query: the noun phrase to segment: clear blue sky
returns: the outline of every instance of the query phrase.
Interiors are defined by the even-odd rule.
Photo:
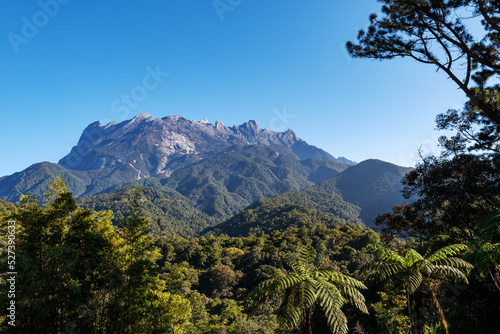
[[[189,119],[214,121],[219,120],[230,126],[253,118],[260,126],[278,130],[292,129],[303,139],[337,156],[344,156],[355,161],[376,158],[406,166],[416,163],[418,148],[438,150],[434,145],[439,134],[434,131],[434,116],[451,108],[459,108],[465,97],[443,73],[436,73],[434,68],[407,60],[378,61],[356,60],[347,57],[344,46],[346,41],[355,39],[358,29],[367,27],[369,14],[378,11],[380,5],[374,0],[333,1],[275,0],[148,0],[110,0],[102,1],[52,0],[30,1],[3,0],[0,4],[0,176],[10,174],[42,161],[58,162],[76,144],[83,129],[93,121],[122,121],[140,113],[148,113],[157,118],[178,113]],[[157,82],[148,74],[157,70],[161,72]],[[219,11],[213,6],[219,4]]]

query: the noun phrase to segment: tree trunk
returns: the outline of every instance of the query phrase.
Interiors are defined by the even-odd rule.
[[[432,295],[433,300],[436,307],[438,311],[440,320],[443,326],[443,328],[446,334],[449,334],[448,327],[448,325],[445,317],[444,312],[435,293],[432,288],[432,286],[429,286],[429,289]]]
[[[303,334],[312,334],[311,321],[311,309],[304,309],[303,312]]]
[[[417,290],[413,294],[415,306],[414,308],[415,322],[415,326],[417,334],[424,334],[425,332],[426,314],[426,309],[423,302],[423,294],[421,291]]]
[[[489,270],[490,276],[497,290],[495,291],[500,292],[500,272],[498,268],[496,263],[494,263],[490,265]]]

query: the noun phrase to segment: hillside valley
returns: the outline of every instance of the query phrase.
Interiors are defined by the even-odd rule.
[[[151,230],[160,235],[194,235],[211,230],[216,224],[224,223],[215,230],[231,235],[242,229],[242,225],[259,223],[240,219],[248,211],[265,211],[271,207],[295,210],[301,208],[314,211],[320,221],[331,220],[373,226],[374,216],[390,210],[394,205],[403,204],[400,180],[409,169],[376,160],[368,160],[357,164],[345,158],[336,158],[321,149],[306,143],[290,130],[279,132],[261,128],[253,121],[229,127],[218,121],[214,124],[189,120],[178,115],[155,119],[146,114],[140,114],[130,120],[119,123],[114,122],[104,125],[99,122],[92,123],[84,130],[77,145],[57,163],[44,162],[35,164],[22,171],[0,179],[0,199],[17,203],[21,194],[31,194],[41,199],[48,181],[60,175],[81,206],[96,210],[113,209],[116,222],[126,215],[127,189],[132,186],[144,187],[144,209],[151,218]],[[254,218],[262,219],[258,213]]]

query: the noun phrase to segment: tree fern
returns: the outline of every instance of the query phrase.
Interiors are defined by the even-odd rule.
[[[365,285],[354,278],[329,270],[322,270],[315,268],[312,264],[315,257],[315,251],[311,246],[300,250],[298,260],[291,264],[293,271],[283,276],[275,276],[261,283],[254,292],[257,301],[263,302],[281,293],[281,303],[277,311],[280,326],[285,328],[298,327],[302,325],[304,333],[311,333],[310,320],[311,309],[318,308],[322,310],[332,333],[348,333],[347,319],[341,309],[346,303],[350,303],[363,312],[368,313],[364,298],[358,289],[366,289]]]
[[[409,249],[403,257],[390,250],[378,245],[368,245],[367,248],[371,250],[377,255],[378,259],[367,265],[362,270],[368,274],[368,279],[386,280],[395,277],[401,278],[405,287],[410,294],[414,294],[426,281],[431,279],[438,280],[448,280],[459,282],[468,283],[467,276],[468,271],[472,268],[472,265],[466,261],[455,256],[466,250],[468,246],[461,244],[454,244],[442,248],[425,257],[420,254],[414,249]],[[438,309],[440,320],[447,333],[447,326],[442,309],[430,283],[425,285],[431,290],[434,302]]]

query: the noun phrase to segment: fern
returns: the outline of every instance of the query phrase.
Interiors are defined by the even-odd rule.
[[[309,312],[303,312],[318,306],[325,315],[328,326],[335,333],[348,333],[347,319],[341,309],[346,303],[350,303],[363,312],[368,313],[364,298],[359,290],[367,287],[361,282],[348,276],[329,270],[312,270],[312,263],[315,259],[316,253],[313,248],[309,246],[300,250],[298,259],[292,263],[293,272],[289,273],[284,276],[276,276],[259,284],[253,294],[257,302],[262,302],[282,293],[281,304],[277,311],[279,322],[285,328],[298,327]]]

